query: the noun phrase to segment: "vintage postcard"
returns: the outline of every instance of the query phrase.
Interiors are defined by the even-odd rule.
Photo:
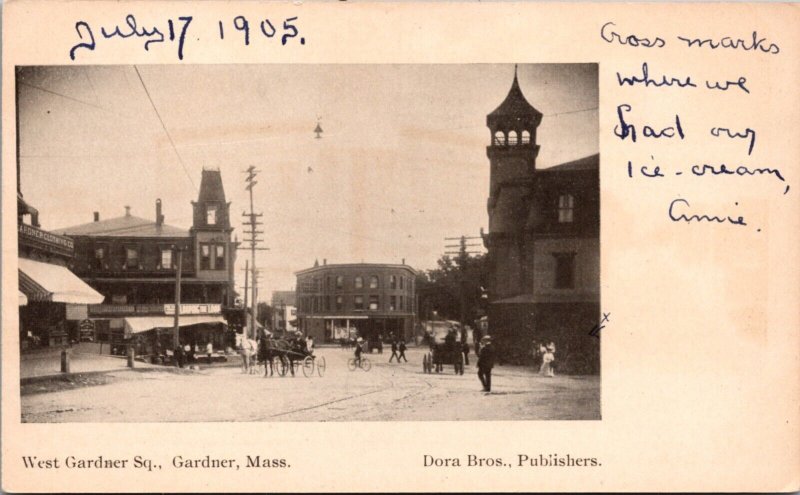
[[[49,2],[21,0],[4,4],[2,88],[2,488],[9,491],[687,491],[783,491],[800,489],[798,253],[800,120],[798,8],[790,4],[594,4],[503,2]]]

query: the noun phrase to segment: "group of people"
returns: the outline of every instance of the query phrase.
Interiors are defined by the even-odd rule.
[[[278,349],[278,346],[270,344],[270,342],[277,342],[269,332],[263,330],[255,341],[243,336],[239,346],[239,352],[242,358],[242,373],[249,374],[259,373],[258,367],[264,365],[264,376],[274,375],[274,358],[282,353],[288,354],[290,363],[297,358],[301,358],[305,356],[312,356],[315,345],[313,337],[309,335],[304,338],[300,336],[295,336],[283,339],[289,345],[288,349]],[[294,374],[293,365],[290,371]]]
[[[200,347],[197,345],[191,345],[187,343],[183,346],[179,345],[174,349],[173,354],[176,365],[181,368],[188,364],[194,364],[200,361],[199,355],[201,354]],[[213,345],[210,341],[206,344],[205,348],[208,364],[212,364]]]
[[[404,340],[401,339],[397,340],[393,340],[391,345],[392,353],[389,362],[390,364],[395,357],[399,364],[401,357],[405,362],[409,362],[408,361],[405,355],[405,352],[407,348]]]
[[[555,365],[555,356],[556,348],[555,343],[551,341],[551,342],[547,344],[534,342],[534,350],[533,350],[535,361],[542,360],[539,364],[539,374],[548,377],[554,377]]]

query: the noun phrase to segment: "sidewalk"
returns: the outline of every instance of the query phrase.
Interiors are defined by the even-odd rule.
[[[46,376],[61,375],[61,347],[25,353],[20,362],[20,379]],[[72,350],[68,350],[70,357],[70,373],[92,373],[127,369],[127,357],[87,353]],[[135,367],[140,368],[146,368],[161,367],[136,360]]]

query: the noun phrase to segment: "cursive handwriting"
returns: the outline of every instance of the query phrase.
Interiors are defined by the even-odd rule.
[[[753,150],[756,138],[756,132],[752,129],[748,127],[743,133],[737,132],[733,132],[727,128],[715,127],[710,130],[711,135],[715,137],[720,137],[724,131],[728,138],[741,138],[745,139],[750,138],[750,142],[748,150],[748,155],[751,155]]]
[[[689,48],[696,46],[701,47],[707,46],[713,50],[720,48],[736,49],[739,50],[761,52],[769,54],[776,54],[780,53],[780,49],[778,45],[773,43],[765,44],[766,38],[758,38],[757,32],[753,30],[752,37],[752,41],[726,36],[718,40],[693,38],[689,38],[681,36],[677,36],[678,39],[686,43]]]
[[[617,43],[621,45],[650,48],[652,47],[659,48],[665,46],[665,40],[659,37],[653,38],[641,37],[634,35],[629,35],[624,37],[616,32],[611,26],[616,26],[615,22],[607,22],[602,27],[600,33],[602,39],[608,43]]]
[[[748,225],[744,222],[744,217],[740,216],[734,219],[730,216],[724,216],[724,217],[702,214],[687,215],[683,213],[676,215],[675,209],[677,204],[681,203],[688,207],[691,206],[687,200],[678,198],[673,200],[670,204],[668,211],[669,218],[674,222],[682,221],[690,224],[692,221],[718,223],[729,223],[732,225],[744,226]],[[734,204],[738,206],[738,202]]]
[[[646,87],[653,86],[657,87],[666,86],[671,86],[676,85],[681,88],[686,87],[697,87],[696,84],[691,81],[691,77],[689,75],[682,80],[675,77],[671,77],[668,79],[666,75],[662,76],[660,81],[650,77],[648,63],[644,62],[642,65],[642,76],[621,77],[621,73],[617,72],[617,79],[620,86],[627,84],[631,86],[638,83],[643,83]]]
[[[659,130],[655,129],[649,125],[644,125],[642,129],[642,137],[658,139],[664,137],[670,139],[678,136],[682,141],[685,137],[679,115],[675,114],[675,125],[665,127]],[[620,104],[617,109],[619,124],[614,127],[614,134],[622,140],[630,137],[632,142],[637,142],[637,130],[635,124],[629,124],[625,119],[623,112],[630,112],[633,108],[628,104]]]
[[[151,43],[164,43],[165,35],[163,31],[155,26],[149,29],[143,26],[139,26],[134,14],[128,14],[125,19],[124,26],[116,25],[111,29],[101,26],[100,32],[104,39],[118,38],[125,39],[133,37],[141,39],[145,39],[143,47],[148,52]],[[88,22],[82,20],[75,23],[76,32],[81,40],[89,40],[77,43],[71,48],[69,53],[71,60],[75,60],[77,51],[82,48],[93,52],[96,47],[96,40],[92,29]],[[180,28],[180,32],[176,35],[175,22],[169,18],[166,23],[166,30],[169,41],[178,41],[178,58],[182,61],[185,39],[189,26],[193,20],[193,16],[181,16],[176,19],[183,24]]]
[[[739,166],[734,169],[728,168],[725,163],[717,166],[706,164],[701,165],[693,165],[691,168],[693,174],[697,176],[702,176],[708,174],[715,175],[729,175],[748,176],[770,174],[785,182],[785,180],[779,169],[765,168],[757,168],[751,169],[743,165]]]

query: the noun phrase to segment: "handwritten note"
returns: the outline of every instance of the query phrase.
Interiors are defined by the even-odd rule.
[[[791,189],[788,179],[779,164],[758,164],[758,157],[754,155],[759,143],[759,130],[753,125],[720,121],[713,112],[688,125],[682,113],[686,110],[677,105],[668,119],[648,114],[648,110],[623,100],[615,103],[615,124],[612,131],[615,138],[632,148],[645,149],[655,143],[669,143],[670,148],[687,147],[686,141],[689,134],[693,132],[695,140],[724,141],[726,146],[737,147],[738,159],[734,162],[717,160],[699,150],[696,162],[661,164],[654,150],[650,156],[650,160],[643,163],[630,158],[625,165],[627,177],[633,181],[658,181],[670,176],[683,180],[712,179],[705,183],[709,189],[714,187],[713,180],[727,176],[742,178],[741,188],[751,188],[750,180],[769,178],[779,186],[777,194],[787,195]],[[740,74],[735,66],[726,68],[726,73],[716,78],[698,77],[689,70],[662,67],[647,60],[666,47],[675,47],[686,52],[702,50],[710,57],[716,52],[736,52],[749,57],[783,57],[779,43],[755,31],[739,36],[725,36],[718,38],[697,37],[689,34],[672,37],[649,33],[641,34],[627,32],[613,21],[607,21],[599,28],[599,38],[619,50],[636,50],[642,53],[642,62],[636,69],[626,68],[615,69],[615,85],[622,89],[645,88],[650,99],[669,101],[670,95],[665,91],[723,93],[730,95],[735,105],[749,106],[748,97],[755,91],[754,86],[766,87],[766,84],[752,85],[753,80],[760,74]],[[736,227],[747,227],[759,233],[763,228],[748,221],[745,206],[735,199],[729,204],[720,204],[717,211],[701,211],[693,206],[692,198],[678,196],[665,204],[663,209],[665,221],[698,225],[721,224]]]
[[[100,40],[128,40],[140,43],[144,51],[150,51],[152,43],[172,43],[176,45],[176,55],[179,60],[183,60],[187,42],[196,31],[198,36],[207,36],[212,30],[192,28],[195,17],[190,15],[174,17],[160,22],[149,21],[140,23],[134,14],[128,14],[123,23],[109,23],[101,25],[93,25],[84,20],[79,20],[74,23],[77,40],[69,49],[70,60],[75,61],[78,56],[101,48]],[[279,40],[282,47],[296,37],[301,46],[306,42],[295,23],[299,20],[297,16],[285,18],[280,20],[265,18],[249,19],[241,14],[228,19],[220,19],[216,21],[217,27],[214,34],[220,41],[233,40],[246,46],[254,45],[259,38],[269,41],[273,39]]]

